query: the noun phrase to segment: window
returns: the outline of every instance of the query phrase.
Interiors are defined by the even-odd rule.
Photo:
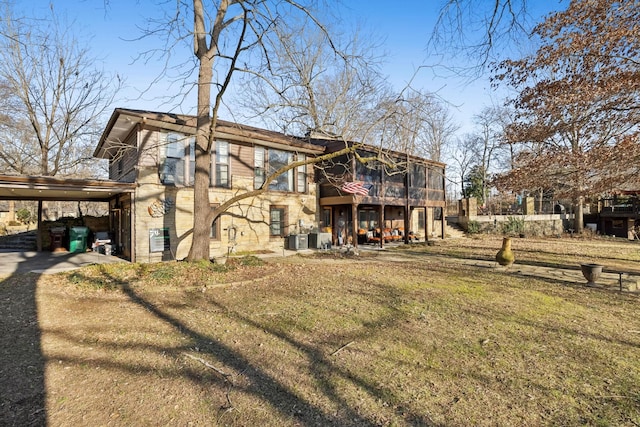
[[[418,212],[418,228],[421,229],[425,229],[426,223],[426,219],[425,210],[423,209],[419,209]]]
[[[211,226],[210,237],[211,240],[215,240],[219,241],[220,239],[220,216],[213,221],[213,222]],[[212,206],[211,204],[211,209],[214,209],[220,205],[217,204],[213,204]]]
[[[365,230],[371,230],[375,229],[378,225],[379,213],[374,210],[360,210],[358,214],[359,218],[358,227]]]
[[[216,169],[215,178],[215,186],[229,188],[229,143],[225,141],[217,141],[216,146],[216,158],[215,171]]]
[[[161,133],[160,158],[160,167],[159,169],[160,179],[163,184],[184,185],[192,185],[194,181],[195,157],[195,138],[175,133]]]
[[[264,183],[265,178],[265,149],[262,147],[254,147],[254,189],[260,189]]]
[[[296,173],[297,177],[297,192],[303,193],[306,192],[307,177],[306,170],[307,165],[302,165],[297,167]],[[297,159],[299,161],[305,161],[307,157],[303,154],[298,154]]]
[[[358,180],[368,183],[376,184],[381,182],[383,167],[379,162],[374,162],[362,163],[358,161],[356,164],[356,176]],[[372,154],[367,152],[361,151],[357,153],[363,157],[371,157]]]
[[[176,134],[164,134],[164,141],[161,146],[161,156],[162,160],[160,176],[161,182],[164,184],[182,184],[183,169],[180,161],[183,157],[184,153],[184,149],[181,150],[179,136]]]
[[[267,176],[272,174],[293,162],[294,157],[294,153],[275,149],[267,149],[263,147],[254,147],[254,189],[259,189],[263,186]],[[294,169],[291,169],[281,174],[270,182],[268,188],[273,191],[282,191],[306,193],[307,189],[307,165],[301,165]],[[306,155],[302,154],[297,154],[297,160],[307,161]]]
[[[442,221],[443,213],[443,208],[441,207],[435,207],[434,210],[434,220],[440,221],[441,219]]]
[[[117,162],[117,177],[120,178],[121,178],[124,170],[124,161],[122,157],[120,157]]]
[[[268,153],[269,176],[270,175],[291,162],[293,157],[293,153],[279,150],[271,149]],[[293,191],[293,170],[290,169],[277,177],[269,183],[269,189],[279,191]]]
[[[286,207],[280,206],[270,206],[270,237],[284,237],[286,233],[285,231],[286,227]]]
[[[322,225],[325,227],[331,227],[332,223],[331,218],[332,214],[331,216],[332,211],[331,208],[323,208],[322,215]]]

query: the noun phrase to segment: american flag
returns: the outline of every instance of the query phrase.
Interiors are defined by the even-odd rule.
[[[354,181],[352,182],[346,182],[342,185],[341,190],[347,193],[361,195],[368,195],[371,184],[364,184],[361,182]]]

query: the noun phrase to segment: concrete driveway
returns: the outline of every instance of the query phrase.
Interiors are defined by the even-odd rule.
[[[3,249],[0,253],[0,276],[6,276],[18,273],[30,273],[49,274],[76,269],[87,265],[107,263],[129,262],[118,257],[105,255],[94,252],[75,253],[61,252],[9,251]]]

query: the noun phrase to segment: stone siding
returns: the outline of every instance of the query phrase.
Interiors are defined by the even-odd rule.
[[[181,260],[187,256],[191,244],[193,220],[193,188],[165,186],[158,183],[156,171],[141,171],[135,205],[136,259],[140,262],[152,262],[171,259]],[[300,230],[300,223],[304,227],[317,226],[316,188],[314,184],[309,184],[309,193],[268,192],[260,196],[242,200],[218,218],[220,235],[218,240],[210,240],[210,257],[225,255],[230,252],[248,252],[260,250],[283,251],[284,238],[270,238],[269,227],[270,205],[286,206],[288,223],[285,224],[290,234]],[[222,204],[237,193],[253,189],[253,178],[237,176],[232,176],[232,189],[217,188],[213,187],[209,190],[211,204]],[[150,234],[151,230],[167,228],[169,232],[170,251],[152,252]]]

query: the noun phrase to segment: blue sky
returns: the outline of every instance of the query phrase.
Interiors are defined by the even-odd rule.
[[[158,11],[155,0],[109,0],[107,11],[103,0],[51,0],[56,13],[73,23],[75,34],[87,35],[86,42],[92,47],[92,54],[104,60],[104,69],[118,73],[126,79],[128,88],[117,106],[155,110],[167,110],[156,97],[172,90],[161,83],[152,91],[144,95],[144,99],[134,99],[139,91],[147,87],[162,65],[156,61],[145,64],[140,61],[132,63],[138,53],[150,47],[149,41],[132,41],[141,34],[135,25],[144,25],[150,11]],[[426,49],[441,1],[430,0],[344,0],[345,13],[341,15],[345,21],[361,27],[383,41],[383,48],[386,53],[386,61],[383,70],[397,91],[402,89],[413,76],[420,65],[432,63],[435,59],[428,57]],[[470,83],[465,80],[444,74],[442,69],[437,77],[430,69],[422,69],[411,83],[414,87],[436,92],[445,100],[451,103],[451,110],[455,118],[462,126],[462,132],[471,130],[472,116],[486,106],[501,99],[491,91],[487,78],[480,78]],[[32,0],[19,5],[21,10],[30,15],[43,16],[47,14],[50,2],[45,0]],[[546,12],[557,2],[544,2],[547,9],[533,11],[539,15]]]

